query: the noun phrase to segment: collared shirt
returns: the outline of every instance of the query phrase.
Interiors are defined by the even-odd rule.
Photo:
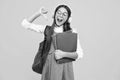
[[[22,23],[20,24],[25,28],[36,32],[43,33],[44,33],[44,32],[46,25],[40,25],[28,22],[26,19],[23,19]],[[78,36],[77,41],[77,48],[76,53],[78,54],[78,58],[75,60],[78,60],[83,57],[83,49],[81,48],[79,36],[78,34],[77,38]],[[56,33],[62,33],[63,31],[63,27],[55,27],[54,30]],[[76,29],[74,28],[71,30],[76,33],[77,33]]]

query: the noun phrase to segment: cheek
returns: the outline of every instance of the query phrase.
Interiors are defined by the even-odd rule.
[[[55,15],[56,19],[59,15],[57,14]]]
[[[55,22],[57,22],[57,16],[54,17]]]
[[[64,17],[64,21],[68,20],[67,19],[67,17]]]
[[[56,14],[54,19],[57,20],[58,14],[57,16]]]

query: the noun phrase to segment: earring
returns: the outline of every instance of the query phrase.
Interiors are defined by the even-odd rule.
[[[70,17],[68,21],[71,23],[72,19],[72,17]]]

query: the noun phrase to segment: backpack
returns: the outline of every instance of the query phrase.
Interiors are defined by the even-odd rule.
[[[39,46],[37,54],[35,56],[34,61],[32,65],[32,70],[37,73],[40,74],[42,74],[42,72],[47,56],[50,49],[51,41],[51,39],[52,41],[51,36],[53,32],[52,30],[53,28],[49,26],[46,26],[44,33],[44,40],[43,41],[39,43]]]

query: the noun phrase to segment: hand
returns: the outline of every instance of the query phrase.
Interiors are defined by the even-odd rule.
[[[55,50],[55,57],[56,59],[60,59],[64,57],[64,52],[61,50]]]
[[[39,11],[39,12],[47,21],[47,15],[45,15],[49,12],[43,7],[41,7]]]
[[[43,14],[47,14],[49,12],[43,7],[42,6],[39,10],[39,13]]]

